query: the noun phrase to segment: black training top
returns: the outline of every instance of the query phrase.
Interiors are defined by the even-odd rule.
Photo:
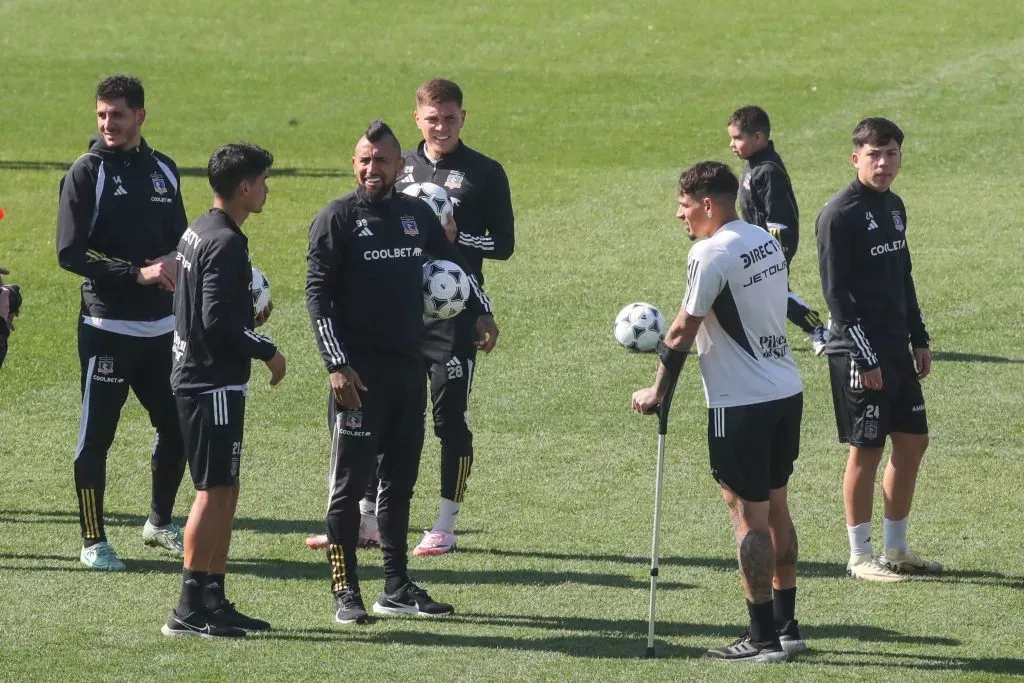
[[[823,293],[831,314],[831,338],[827,347],[827,353],[850,353],[861,370],[873,369],[879,365],[878,354],[892,355],[906,352],[909,340],[914,348],[927,347],[929,342],[912,277],[912,265],[906,237],[907,218],[903,200],[891,191],[877,192],[856,180],[838,193],[825,205],[816,222],[819,264]]]
[[[391,190],[373,202],[361,188],[329,203],[314,219],[310,228],[307,261],[306,303],[320,351],[327,369],[332,372],[348,364],[349,348],[390,351],[422,359],[423,315],[422,266],[429,256],[454,262],[469,274],[469,267],[455,246],[449,243],[435,214],[423,201]],[[471,274],[471,295],[467,306],[476,314],[490,312],[490,304]]]
[[[136,282],[137,272],[146,262],[173,251],[187,225],[180,189],[180,177],[176,166],[170,158],[150,148],[143,138],[139,147],[129,150],[111,150],[98,141],[76,161],[61,181],[56,244],[60,267],[85,277],[82,287],[82,315],[105,319],[153,322],[171,315],[172,294],[155,286],[143,286]]]
[[[232,219],[221,209],[212,209],[192,222],[178,244],[176,289],[173,296],[175,321],[171,386],[176,394],[195,394],[219,388],[246,385],[251,374],[251,359],[270,360],[278,350],[269,338],[254,332],[254,315],[251,281],[252,274],[246,237]]]
[[[745,165],[738,200],[742,217],[747,222],[769,230],[777,230],[781,233],[777,237],[782,240],[782,232],[791,231],[787,241],[795,243],[798,238],[799,222],[799,212],[791,181],[781,158],[775,150],[773,142],[769,141],[767,147],[750,156]]]

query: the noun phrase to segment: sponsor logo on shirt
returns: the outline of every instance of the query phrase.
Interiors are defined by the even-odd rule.
[[[912,412],[916,413],[920,412],[924,412],[925,408],[925,406],[922,402],[922,404],[916,405],[912,408]]]
[[[780,246],[778,242],[773,239],[766,242],[746,253],[741,255],[742,260],[744,265],[744,269],[748,268],[753,264],[771,255],[779,252]]]
[[[875,246],[870,249],[870,254],[873,256],[883,255],[887,253],[896,252],[905,249],[906,241],[901,239],[899,239],[891,242]]]
[[[789,352],[789,346],[788,341],[785,335],[764,335],[759,338],[761,356],[766,359],[771,358],[784,358]]]
[[[421,247],[405,247],[403,248],[398,248],[374,250],[368,250],[364,251],[363,256],[365,261],[382,260],[423,256]]]
[[[172,354],[173,352],[175,362],[180,362],[186,351],[187,344],[178,334],[176,330],[174,333],[172,345]],[[187,263],[185,260],[183,263]]]

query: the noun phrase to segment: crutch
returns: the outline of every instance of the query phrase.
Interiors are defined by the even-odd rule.
[[[656,594],[658,575],[658,555],[661,501],[662,496],[664,461],[668,419],[671,404],[677,380],[672,380],[661,403],[658,407],[658,415],[659,419],[655,487],[653,531],[650,572],[650,592],[649,603],[648,636],[646,658],[652,658],[656,656],[654,644],[654,633]]]

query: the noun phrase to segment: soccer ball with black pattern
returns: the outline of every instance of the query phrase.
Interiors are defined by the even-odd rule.
[[[271,299],[270,285],[269,281],[261,270],[254,266],[252,268],[251,291],[253,302],[254,315],[258,318],[262,314],[269,304]]]
[[[437,319],[449,319],[463,311],[470,294],[470,280],[461,267],[450,261],[437,259],[426,261],[423,266],[423,282],[424,312],[426,316]]]
[[[640,352],[651,352],[664,337],[667,328],[663,316],[657,308],[650,304],[642,302],[626,305],[618,314],[615,319],[614,334],[618,343],[630,350]]]
[[[403,188],[402,193],[421,199],[431,208],[443,226],[447,223],[448,219],[453,214],[453,205],[446,190],[437,184],[426,182],[421,183],[414,183]]]

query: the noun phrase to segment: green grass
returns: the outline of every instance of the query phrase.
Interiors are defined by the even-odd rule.
[[[154,4],[7,0],[0,5],[1,110],[0,258],[27,297],[0,388],[0,679],[162,679],[553,680],[989,678],[1024,674],[1019,633],[1024,602],[1021,512],[1024,355],[1020,324],[1024,202],[1020,190],[1024,5],[1006,0],[879,2],[647,2],[393,3],[366,5],[295,0]],[[726,514],[706,465],[705,414],[696,366],[687,369],[673,411],[666,476],[658,630],[660,659],[643,661],[656,425],[629,413],[629,394],[653,377],[654,360],[621,352],[610,337],[612,316],[626,302],[648,299],[670,313],[682,298],[687,241],[674,217],[674,184],[680,170],[702,158],[729,159],[724,123],[734,108],[753,101],[768,109],[804,215],[804,244],[795,262],[793,287],[820,308],[812,235],[813,218],[825,200],[850,179],[848,132],[865,114],[889,115],[907,131],[904,170],[895,187],[906,200],[918,288],[936,350],[937,366],[925,385],[933,440],[919,484],[910,535],[916,547],[950,568],[941,579],[885,587],[844,579],[846,541],[839,488],[845,454],[835,441],[826,366],[791,329],[806,392],[802,454],[791,486],[801,545],[799,618],[814,651],[783,668],[734,671],[696,657],[738,633],[746,620]],[[208,208],[205,161],[216,145],[242,137],[272,149],[278,159],[267,210],[247,223],[254,260],[274,283],[276,309],[268,330],[289,358],[289,378],[272,392],[256,367],[228,589],[240,606],[274,622],[275,634],[241,643],[169,642],[158,630],[178,591],[179,563],[142,547],[139,536],[148,500],[149,420],[130,400],[109,458],[108,535],[133,571],[113,577],[81,569],[70,457],[78,430],[77,279],[55,266],[56,185],[93,130],[92,91],[99,78],[120,70],[141,75],[148,90],[147,139],[181,165],[189,216]],[[411,563],[414,576],[457,607],[460,616],[444,622],[382,620],[359,630],[332,626],[326,562],[301,544],[322,522],[328,442],[323,413],[326,385],[302,302],[306,228],[323,203],[351,188],[350,149],[370,118],[383,115],[412,144],[412,92],[421,81],[441,73],[457,80],[467,93],[466,141],[505,163],[517,208],[517,254],[486,269],[502,332],[499,348],[479,364],[473,410],[478,457],[463,515],[459,554]],[[438,445],[429,439],[412,511],[414,531],[430,525],[436,510]],[[367,594],[380,588],[379,554],[361,552]],[[193,496],[186,482],[176,508],[184,515]]]

